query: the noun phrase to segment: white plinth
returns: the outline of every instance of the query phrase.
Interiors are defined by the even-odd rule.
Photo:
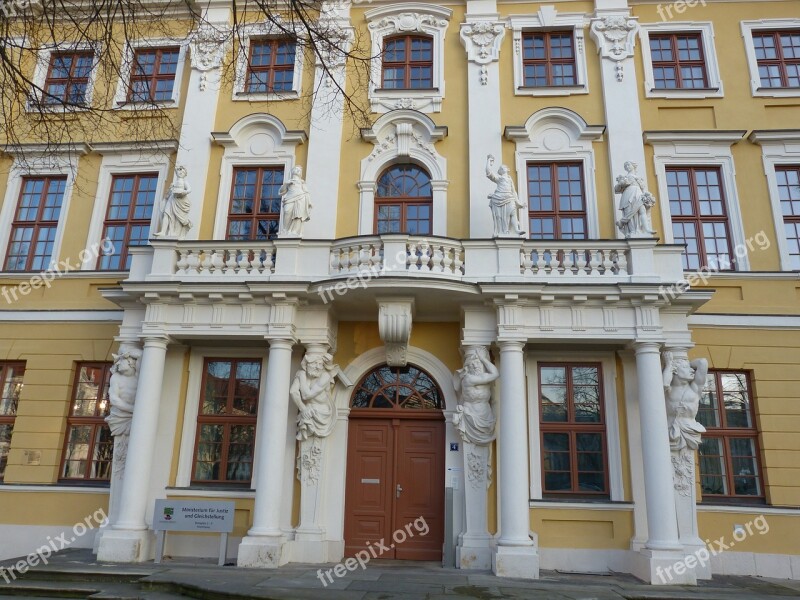
[[[103,533],[97,552],[97,560],[101,562],[115,562],[122,563],[143,562],[150,559],[152,546],[151,541],[152,537],[149,530],[118,530],[107,528]]]
[[[492,556],[492,570],[495,575],[499,577],[509,577],[527,579],[539,579],[539,558],[536,547],[532,545],[530,546],[497,546]]]
[[[463,539],[456,549],[456,565],[458,569],[487,570],[492,569],[492,559],[494,551],[490,544],[491,538],[485,540],[477,539],[478,540]]]
[[[237,562],[237,567],[252,568],[276,568],[289,562],[290,555],[285,540],[281,538],[271,537],[266,537],[248,536],[243,539],[239,547]]]
[[[686,567],[684,551],[680,550],[675,551],[651,550],[645,548],[638,553],[633,565],[632,574],[647,583],[654,585],[697,585],[697,579],[694,570]]]
[[[298,563],[321,564],[341,561],[343,556],[344,546],[344,541],[332,541],[308,540],[300,539],[298,534],[297,539],[287,542],[284,546],[284,552],[288,554],[290,562]]]

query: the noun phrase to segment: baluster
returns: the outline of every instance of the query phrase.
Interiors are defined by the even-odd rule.
[[[463,253],[463,249],[459,247],[455,249],[454,254],[454,259],[453,270],[454,274],[459,275],[463,275],[465,271]]]
[[[421,271],[425,272],[429,272],[433,270],[433,264],[432,249],[428,242],[424,241],[420,244],[421,254]]]
[[[187,275],[195,275],[199,274],[198,268],[200,263],[199,256],[199,251],[195,250],[190,250],[187,257],[188,266],[187,271]]]
[[[574,274],[572,270],[574,263],[573,257],[574,255],[574,250],[563,250],[563,276],[572,277]]]
[[[458,248],[447,248],[442,245],[442,271],[448,274],[455,274],[453,269],[453,265],[454,261],[453,256],[458,253]]]
[[[546,274],[547,261],[545,259],[545,251],[541,250],[535,250],[536,256],[536,275],[542,275]]]
[[[613,274],[614,264],[611,258],[611,250],[603,250],[603,275],[607,276],[611,276]]]
[[[340,249],[336,248],[332,248],[330,255],[330,262],[329,266],[330,270],[330,274],[336,274],[340,272],[341,268],[340,253]]]
[[[589,274],[591,276],[600,276],[600,272],[599,268],[601,263],[598,257],[601,251],[597,250],[590,250],[590,261],[589,265],[590,269]]]
[[[358,270],[361,271],[369,269],[371,254],[371,244],[362,244],[359,248],[359,259]]]
[[[263,270],[262,249],[254,249],[253,252],[253,259],[251,262],[251,274],[261,274]]]
[[[617,253],[617,276],[625,277],[629,275],[628,268],[627,252],[624,250],[618,250]]]
[[[225,252],[225,258],[226,256],[224,271],[225,275],[232,276],[236,274],[238,264],[237,260],[236,251],[228,248]]]
[[[185,275],[188,264],[188,256],[189,252],[185,249],[182,249],[178,251],[179,253],[179,257],[176,263],[176,275]]]
[[[533,274],[533,262],[531,252],[524,250],[520,250],[520,259],[521,271],[523,275]]]
[[[418,260],[418,244],[412,242],[408,242],[407,247],[407,253],[406,260],[407,270],[417,270],[418,268],[417,264]]]
[[[576,275],[581,276],[585,276],[586,272],[587,258],[586,259],[587,251],[585,250],[579,250],[577,253],[577,271]]]
[[[369,260],[370,270],[374,271],[377,270],[381,270],[382,266],[382,255],[381,257],[382,250],[380,246],[375,244],[370,244],[370,258]]]
[[[440,244],[436,244],[432,249],[432,271],[439,273],[444,272],[444,256],[445,248]]]
[[[245,249],[239,249],[237,250],[239,269],[239,274],[242,275],[249,274],[250,265],[249,256],[249,250]]]
[[[265,249],[265,253],[263,263],[263,272],[268,275],[273,274],[276,257],[276,250],[274,247],[270,247]]]

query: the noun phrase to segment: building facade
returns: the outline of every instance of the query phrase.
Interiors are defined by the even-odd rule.
[[[214,37],[232,23],[231,3],[214,0],[204,10],[205,27],[126,48],[139,68],[119,77],[121,105],[147,97],[181,122],[177,139],[145,140],[110,132],[66,145],[46,147],[36,141],[4,146],[0,222],[0,391],[0,558],[27,552],[103,507],[111,523],[74,543],[94,547],[100,560],[135,562],[152,558],[154,499],[235,500],[235,529],[226,552],[242,567],[274,567],[287,562],[334,563],[384,539],[384,558],[437,560],[453,545],[458,568],[493,569],[498,575],[537,578],[541,569],[629,572],[650,583],[694,583],[718,573],[800,578],[800,490],[796,460],[800,455],[800,127],[800,23],[792,2],[598,0],[534,2],[487,1],[326,4],[320,16],[347,41],[368,40],[370,78],[332,51],[317,65],[272,25],[241,24],[239,47]],[[92,100],[92,52],[77,46],[72,53],[40,51],[46,66],[34,73],[53,94]],[[178,556],[214,556],[216,537],[173,534],[166,552]],[[366,102],[371,120],[362,128],[345,109],[339,85]]]

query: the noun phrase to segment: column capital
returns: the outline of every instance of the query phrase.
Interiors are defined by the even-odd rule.
[[[151,334],[147,333],[140,336],[144,348],[153,347],[165,349],[172,340],[167,334]]]
[[[292,350],[296,340],[289,338],[274,338],[266,337],[270,350],[275,349],[285,349]]]
[[[522,352],[526,343],[526,340],[498,340],[496,343],[499,348],[501,352]]]
[[[657,341],[647,340],[640,341],[635,341],[631,343],[631,346],[637,355],[642,354],[653,353],[660,354],[661,350],[661,343]]]

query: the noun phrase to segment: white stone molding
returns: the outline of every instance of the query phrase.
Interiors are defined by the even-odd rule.
[[[742,36],[749,69],[751,90],[754,97],[800,97],[800,88],[762,88],[752,35],[755,31],[794,30],[800,29],[800,18],[783,18],[781,19],[765,19],[742,21],[741,26]]]
[[[404,367],[407,363],[407,351],[413,322],[414,298],[398,298],[378,298],[379,313],[378,317],[379,335],[385,345],[386,353],[386,363],[390,366],[397,366]]]
[[[247,116],[236,122],[228,132],[211,132],[214,141],[225,148],[221,162],[220,173],[221,179],[218,195],[213,237],[219,240],[226,238],[227,220],[234,168],[238,166],[282,166],[284,170],[284,180],[288,180],[295,163],[295,146],[306,141],[305,132],[287,130],[283,123],[275,116],[264,113],[256,113]]]
[[[662,233],[665,243],[672,244],[674,240],[666,174],[667,167],[676,166],[720,167],[721,179],[726,203],[732,255],[735,248],[744,248],[743,252],[736,255],[736,271],[750,271],[744,228],[735,177],[735,166],[731,146],[742,140],[746,131],[722,131],[716,130],[686,132],[674,131],[644,131],[644,141],[653,147],[655,168],[658,187],[658,198],[662,222]]]
[[[498,61],[500,49],[505,33],[505,26],[501,23],[492,20],[478,19],[468,17],[468,21],[461,25],[460,38],[467,52],[468,60],[480,65],[479,78],[481,85],[487,85],[489,79],[487,64]]]
[[[32,78],[35,89],[32,89],[26,105],[26,111],[31,112],[80,112],[88,109],[92,104],[97,77],[99,60],[104,50],[100,43],[81,42],[79,43],[58,43],[36,48],[36,61]],[[67,52],[86,51],[93,51],[93,64],[89,75],[87,88],[85,94],[85,107],[72,106],[66,107],[56,103],[49,105],[43,102],[41,95],[44,88],[52,54]]]
[[[371,36],[371,74],[368,94],[372,111],[382,113],[401,108],[408,108],[426,112],[440,112],[445,92],[444,69],[444,38],[453,11],[435,4],[405,2],[373,8],[364,13]],[[432,78],[433,88],[421,90],[407,89],[381,89],[382,75],[382,55],[385,38],[402,33],[417,33],[431,37],[433,42],[433,59]]]
[[[231,40],[231,27],[227,21],[213,22],[204,19],[196,30],[189,35],[190,60],[192,69],[200,73],[197,83],[197,91],[204,92],[208,87],[209,72],[215,70],[218,74],[221,69],[224,57]],[[214,94],[218,93],[219,78],[214,76]]]
[[[769,191],[770,202],[774,221],[776,234],[775,238],[780,253],[781,268],[786,271],[791,271],[793,268],[786,239],[783,212],[781,205],[776,173],[776,166],[797,166],[800,162],[800,129],[794,130],[754,131],[749,135],[748,140],[761,146],[762,152],[762,160]]]
[[[370,154],[361,161],[361,174],[358,186],[360,193],[359,223],[358,227],[359,235],[372,235],[374,231],[374,211],[376,183],[384,169],[399,162],[413,162],[425,168],[431,177],[432,197],[432,234],[440,236],[447,236],[447,160],[435,149],[434,144],[447,136],[447,128],[438,126],[426,115],[411,109],[397,109],[379,117],[371,128],[362,130],[362,138],[374,145]]]
[[[527,162],[537,162],[580,161],[582,165],[587,219],[587,239],[595,239],[600,237],[599,228],[598,203],[595,180],[595,163],[592,143],[601,140],[604,130],[603,126],[588,125],[581,116],[567,109],[557,107],[542,109],[531,115],[523,126],[506,126],[505,137],[516,144],[515,156],[517,175],[517,190],[528,190],[527,173]],[[529,226],[527,214],[520,224],[527,233]],[[527,207],[527,197],[523,200]]]
[[[147,110],[171,108],[179,108],[180,94],[182,89],[183,73],[189,44],[185,38],[148,38],[128,41],[123,51],[122,61],[119,68],[120,77],[117,84],[115,96],[113,100],[113,107],[123,110]],[[136,50],[149,48],[155,49],[179,46],[179,53],[171,96],[169,100],[162,100],[155,102],[127,102],[130,79]]]
[[[676,22],[666,21],[655,23],[640,24],[639,34],[641,41],[641,48],[645,78],[643,82],[645,97],[652,98],[670,98],[695,99],[723,97],[724,93],[714,41],[715,36],[712,22]],[[704,89],[655,89],[653,63],[650,48],[650,34],[700,33],[704,63],[708,87]]]
[[[623,61],[633,57],[634,52],[636,32],[638,28],[637,18],[632,18],[627,10],[623,13],[608,14],[602,13],[591,21],[590,33],[598,48],[598,52],[602,58],[615,62],[616,81],[622,82],[624,78],[624,68]]]
[[[513,60],[514,76],[514,95],[545,96],[562,96],[578,94],[585,94],[589,93],[584,30],[588,24],[584,13],[559,13],[554,5],[542,5],[535,14],[528,14],[510,15],[508,19],[508,27],[513,31],[513,40],[514,54]],[[576,79],[576,86],[526,87],[524,81],[522,47],[522,38],[524,33],[541,29],[570,31],[573,36],[575,57]]]
[[[291,91],[258,92],[254,93],[246,91],[247,70],[251,44],[256,41],[274,38],[287,38],[287,31],[294,31],[299,34],[294,25],[288,22],[281,24],[270,21],[258,23],[241,24],[235,34],[240,42],[236,50],[233,92],[232,100],[237,101],[270,101],[296,99],[302,94],[303,44],[297,44],[295,48],[295,57]]]

